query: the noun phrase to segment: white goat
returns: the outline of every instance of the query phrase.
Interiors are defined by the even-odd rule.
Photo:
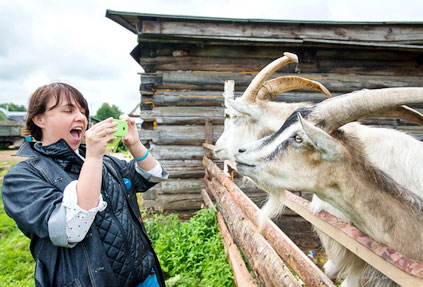
[[[330,98],[330,94],[321,84],[298,77],[282,77],[266,82],[260,86],[273,70],[277,69],[279,65],[297,61],[296,56],[287,52],[284,57],[273,62],[256,76],[260,80],[253,80],[243,96],[234,101],[230,100],[226,102],[228,118],[225,122],[225,130],[216,143],[215,153],[220,159],[234,161],[233,156],[242,145],[255,141],[276,131],[292,112],[301,107],[311,106],[311,103],[278,103],[269,101],[281,93],[296,88],[310,88],[324,93]],[[372,162],[399,182],[416,192],[423,186],[422,178],[415,175],[420,172],[416,170],[410,171],[409,164],[413,159],[418,160],[411,154],[415,147],[416,141],[394,130],[371,128],[354,123],[349,123],[342,128],[349,134],[353,133],[366,142],[366,150]],[[325,265],[325,271],[331,278],[348,276],[345,281],[344,286],[350,281],[359,282],[355,270],[361,270],[364,262],[324,233],[316,230],[329,259]],[[423,116],[415,111],[404,106],[402,107],[395,107],[373,114],[373,116],[387,116],[400,118],[423,125]],[[279,214],[283,206],[279,193],[269,193],[269,200],[263,208],[261,214],[261,222],[267,217]],[[326,202],[320,200],[317,196],[313,196],[312,205],[314,212],[325,210],[344,220],[349,221],[347,216]],[[395,157],[385,157],[387,153],[395,154]],[[349,285],[354,286],[354,282]]]
[[[423,194],[422,169],[412,164],[423,162],[423,144],[411,137],[395,131],[370,128],[355,124],[346,125],[342,130],[338,128],[367,114],[386,109],[405,103],[421,102],[423,98],[423,89],[403,89],[387,89],[375,91],[362,91],[322,102],[312,109],[305,108],[300,111],[310,122],[306,120],[298,121],[295,115],[290,117],[276,134],[240,149],[240,154],[236,155],[237,169],[266,191],[283,197],[283,189],[310,191],[341,210],[355,225],[375,239],[417,260],[423,260],[422,230],[423,216],[421,211]],[[390,286],[395,284],[361,261],[353,259],[346,268],[348,275],[342,286]],[[394,167],[410,174],[396,175],[395,181],[385,173],[383,168],[373,166],[376,161],[386,169],[393,171],[392,165],[399,164]],[[345,107],[353,107],[361,104],[361,109],[345,111]],[[316,127],[312,124],[322,125],[323,129]],[[371,142],[373,138],[379,142]],[[331,254],[339,256],[343,254]]]
[[[284,53],[283,57],[279,58],[268,65],[258,73],[241,97],[234,100],[225,100],[227,116],[230,120],[225,120],[225,128],[224,132],[217,141],[215,151],[216,156],[223,160],[229,160],[233,161],[233,156],[241,145],[247,143],[251,142],[275,132],[285,120],[296,110],[301,107],[313,105],[308,102],[297,103],[268,102],[278,95],[291,90],[300,89],[311,89],[323,93],[330,98],[331,94],[324,86],[317,82],[297,76],[287,76],[281,77],[265,82],[268,77],[283,66],[289,63],[297,63],[298,59],[296,55],[291,53]]]

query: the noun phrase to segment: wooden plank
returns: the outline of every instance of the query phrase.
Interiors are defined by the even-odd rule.
[[[141,118],[145,119],[145,117],[203,117],[203,125],[204,123],[204,117],[210,117],[212,118],[217,117],[222,117],[223,111],[223,107],[218,107],[220,106],[215,107],[207,106],[206,107],[200,106],[168,106],[164,107],[154,107],[154,109],[150,111],[142,111]]]
[[[208,117],[212,118],[215,124],[223,124],[224,120],[223,107],[212,107],[210,106],[206,107],[192,106],[188,107],[182,106],[168,106],[164,107],[156,107],[152,110],[145,110],[141,111],[140,117],[145,121],[155,121],[157,124],[166,125],[204,124],[205,118]]]
[[[179,194],[192,193],[199,194],[200,190],[205,187],[202,181],[198,179],[170,179],[165,181],[164,181],[159,184],[154,186],[155,187],[150,188],[150,190],[157,190],[162,194]]]
[[[161,160],[165,159],[168,160],[198,160],[202,159],[204,154],[204,150],[201,146],[183,145],[164,145],[150,144],[149,150],[156,159]]]
[[[212,209],[216,210],[213,202],[209,195],[205,189],[201,189],[201,195],[204,202],[204,204],[206,208],[214,208]]]
[[[347,223],[342,221],[326,212],[321,212],[315,216],[309,208],[310,203],[306,200],[291,193],[286,190],[286,199],[284,204],[296,212],[311,223],[317,228],[325,233],[337,241],[352,252],[377,269],[391,279],[402,286],[423,286],[423,262],[418,262],[408,258],[401,254],[373,240],[356,228]]]
[[[237,206],[231,197],[217,181],[213,180],[212,182],[206,181],[207,191],[211,193],[215,197],[218,210],[220,211],[225,220],[227,226],[236,244],[240,247],[248,262],[250,267],[254,272],[260,286],[302,286],[295,279],[287,267],[271,246],[259,232],[252,222],[245,216],[239,206]]]
[[[165,106],[223,106],[223,97],[221,91],[187,91],[175,90],[171,91],[165,90],[157,90],[155,95],[151,97],[151,101],[154,102],[156,107]]]
[[[152,141],[154,144],[161,145],[188,145],[201,146],[205,139],[205,126],[193,126],[158,126],[156,130],[143,130],[139,131],[140,139],[144,142]],[[216,142],[219,137],[223,131],[223,126],[218,125],[213,127],[213,142]]]
[[[185,38],[186,42],[174,42],[175,36],[171,39],[163,39],[164,41],[152,42],[151,37],[146,43],[142,37],[143,44],[139,45],[140,58],[173,57],[172,63],[177,60],[184,61],[187,57],[220,58],[227,58],[238,59],[239,62],[248,61],[252,59],[264,59],[268,62],[280,57],[283,49],[297,55],[300,63],[312,63],[316,70],[318,61],[329,60],[333,62],[341,63],[345,60],[368,61],[383,61],[391,64],[407,66],[411,63],[418,63],[421,46],[414,46],[415,50],[411,47],[407,47],[407,51],[398,52],[402,47],[397,44],[391,47],[383,45],[366,42],[357,42],[351,41],[339,43],[325,40],[325,42],[318,42],[315,40],[307,39],[308,43],[307,47],[297,44],[303,44],[304,40],[291,43],[291,44],[281,41],[276,42],[272,45],[266,45],[270,39],[266,38],[267,42],[255,43],[248,40],[248,45],[239,41],[235,43],[227,43],[223,42],[214,44],[205,42],[201,45],[198,45],[199,39],[193,38],[189,39]],[[325,48],[331,44],[335,44],[329,49]],[[315,47],[318,44],[323,47]]]
[[[180,106],[188,107],[189,106],[209,106],[224,107],[224,100],[221,91],[193,91],[173,90],[169,91],[165,90],[157,90],[155,95],[151,97],[142,97],[154,103],[154,110],[158,107],[171,106],[175,107]],[[327,98],[324,94],[298,90],[294,92],[287,92],[277,97],[274,101],[281,102],[302,102],[306,101],[315,102],[319,102]],[[234,98],[239,98],[242,94],[241,90],[234,93]],[[336,96],[340,93],[333,93],[332,96]]]
[[[176,194],[177,195],[171,194],[161,194],[157,200],[144,199],[143,197],[142,206],[145,208],[152,208],[156,210],[176,211],[191,210],[197,210],[201,209],[203,202],[200,192],[193,194],[184,194],[183,196]]]
[[[351,59],[324,59],[318,58],[313,62],[302,62],[300,57],[298,68],[294,65],[289,65],[279,69],[279,73],[292,73],[299,69],[303,73],[329,73],[352,74],[362,74],[381,75],[400,76],[405,74],[418,75],[423,75],[423,67],[418,64],[419,58],[412,61],[399,61],[395,58],[393,62],[388,59],[378,61],[370,58],[365,60],[361,60],[358,65],[357,60]],[[167,57],[162,56],[151,58],[140,58],[140,66],[150,66],[154,65],[156,71],[185,71],[196,70],[225,72],[229,71],[234,72],[257,71],[265,66],[275,58],[268,58],[264,59],[258,58],[242,59],[238,58],[222,57],[195,57],[191,56],[180,58],[171,56]],[[355,54],[352,50],[351,54]]]
[[[269,21],[264,22],[236,22],[227,20],[215,21],[188,19],[183,20],[165,19],[160,19],[156,18],[155,21],[139,19],[143,22],[138,32],[140,35],[151,34],[160,35],[207,36],[224,36],[250,38],[261,38],[298,39],[321,39],[332,40],[380,42],[419,41],[423,40],[421,27],[417,24],[396,24],[392,23],[383,25],[379,24],[358,24],[350,25],[343,23],[309,23],[305,22],[299,23],[277,23]]]
[[[308,286],[334,286],[330,279],[295,245],[271,220],[267,220],[262,230],[262,233],[269,242],[283,259],[287,262],[306,284]],[[253,223],[258,227],[259,210],[257,206],[249,200],[241,190],[211,161],[205,158],[204,157],[203,162],[205,167],[211,175],[219,180],[219,181],[229,192],[238,205]]]
[[[394,87],[407,87],[423,86],[423,78],[416,76],[397,76],[353,75],[327,74],[299,74],[303,77],[318,81],[332,92],[337,93],[345,93],[364,88],[370,89]],[[235,80],[235,90],[240,91],[244,91],[255,75],[255,73],[248,74],[246,73],[227,73],[205,72],[195,72],[179,71],[177,72],[163,72],[163,81],[157,88],[176,89],[203,90],[210,90],[221,91],[225,80]],[[285,75],[287,74],[275,73],[269,79]]]

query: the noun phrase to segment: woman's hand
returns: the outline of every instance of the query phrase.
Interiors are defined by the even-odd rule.
[[[85,135],[86,139],[87,153],[86,157],[102,158],[106,151],[107,143],[111,141],[116,139],[117,137],[110,135],[118,130],[114,127],[116,127],[118,123],[113,122],[113,118],[109,118],[94,125],[86,131]]]
[[[122,141],[126,147],[130,150],[133,147],[140,143],[140,141],[138,131],[136,125],[135,120],[125,115],[121,115],[118,119],[126,121],[128,122],[128,135],[124,137],[122,137]]]
[[[128,134],[126,137],[122,137],[123,142],[128,149],[131,154],[134,158],[144,158],[143,161],[137,161],[137,165],[141,168],[148,171],[155,167],[157,163],[153,156],[149,153],[147,154],[147,150],[140,140],[137,128],[134,120],[125,115],[121,115],[120,120],[128,121]],[[147,155],[145,158],[143,157]]]

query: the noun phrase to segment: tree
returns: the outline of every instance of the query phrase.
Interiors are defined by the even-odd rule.
[[[20,111],[24,112],[27,111],[24,105],[18,105],[11,103],[2,103],[4,104],[0,104],[0,107],[5,109],[9,111]]]
[[[115,105],[110,106],[108,103],[103,103],[102,105],[97,112],[95,117],[99,119],[99,120],[103,120],[107,118],[112,117],[116,119],[120,118],[119,117],[122,113],[119,108]]]

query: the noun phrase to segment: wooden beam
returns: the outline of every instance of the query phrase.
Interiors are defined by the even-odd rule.
[[[213,144],[213,121],[211,117],[206,117],[205,120],[205,143],[208,144]],[[213,152],[209,150],[206,150],[205,152],[205,156],[210,159],[212,158],[213,154]]]
[[[302,73],[300,76],[318,81],[332,92],[337,93],[344,93],[365,88],[369,89],[395,87],[419,86],[423,86],[423,80],[421,76],[392,76],[336,74],[336,73],[321,74],[317,73]],[[224,80],[234,80],[236,84],[235,91],[244,91],[257,72],[233,73],[229,72],[223,73],[219,73],[211,71],[194,72],[190,71],[169,72],[165,71],[161,73],[163,77],[163,82],[159,84],[158,88],[165,89],[171,89],[208,90],[221,91]],[[286,75],[286,73],[276,73],[269,77],[269,80],[277,77]]]
[[[265,221],[266,222],[261,232],[278,253],[293,269],[305,283],[308,286],[329,286],[334,287],[334,285],[330,279],[303,253],[270,219]],[[210,160],[204,158],[203,163],[207,170],[213,177],[217,178],[222,185],[228,190],[232,197],[252,222],[258,227],[259,208],[255,204],[251,202],[239,188]]]
[[[211,208],[215,209],[214,203],[213,202],[209,195],[205,189],[201,189],[201,195],[204,202],[205,207],[207,208]]]
[[[324,232],[355,254],[397,283],[402,286],[411,286],[416,287],[423,286],[423,262],[418,262],[414,260],[410,259],[399,253],[370,238],[355,227],[347,223],[342,221],[326,212],[321,212],[315,216],[309,208],[310,203],[306,200],[287,191],[286,192],[286,198],[285,205],[296,212],[315,226],[315,227]]]
[[[295,279],[287,267],[272,247],[258,231],[254,225],[243,213],[239,206],[235,203],[230,195],[226,190],[215,178],[211,181],[205,180],[207,191],[211,193],[216,199],[217,208],[221,213],[225,220],[227,226],[236,244],[240,247],[256,277],[260,285],[269,287],[274,286],[301,286],[299,282]]]
[[[231,266],[233,275],[234,277],[235,285],[239,287],[258,287],[257,283],[252,277],[247,268],[237,246],[234,242],[220,212],[216,212],[217,220],[218,224],[219,232],[222,236],[224,248],[227,259]],[[201,193],[206,207],[216,209],[206,190],[202,188]]]
[[[204,150],[201,146],[183,145],[160,145],[151,143],[149,149],[149,150],[154,157],[159,160],[201,160],[204,155]]]
[[[245,22],[237,21],[232,21],[235,19],[220,19],[220,21],[210,21],[206,19],[171,19],[167,18],[163,19],[157,18],[153,20],[139,18],[142,23],[138,32],[141,36],[150,34],[154,35],[189,36],[199,37],[204,36],[256,38],[299,39],[304,39],[341,40],[346,41],[351,40],[373,42],[397,42],[422,41],[422,30],[419,24],[407,23],[409,24],[383,23],[370,24],[368,23],[356,23],[352,26],[347,23],[327,23],[293,22],[259,21],[255,22],[246,20]]]
[[[141,141],[146,142],[151,141],[155,144],[160,145],[186,145],[201,146],[204,141],[205,129],[204,125],[200,126],[196,126],[192,125],[184,126],[178,125],[174,126],[170,126],[166,125],[162,126],[158,125],[156,130],[139,130],[139,134]],[[213,142],[217,141],[217,140],[223,131],[223,125],[217,125],[213,127]]]
[[[202,146],[204,148],[209,149],[207,150],[214,151],[215,149],[215,145],[213,145],[209,143],[203,143]]]
[[[419,59],[417,57],[413,60],[403,61],[390,61],[389,59],[381,60],[372,59],[370,54],[368,59],[362,60],[357,65],[357,60],[351,59],[337,59],[319,58],[312,62],[304,63],[300,57],[299,61],[298,70],[304,73],[330,73],[353,74],[361,74],[391,76],[404,75],[408,72],[412,75],[422,76],[423,72],[422,68],[418,64]],[[213,71],[223,72],[228,71],[234,72],[257,71],[273,60],[271,58],[262,59],[254,57],[252,58],[210,57],[195,57],[191,56],[182,58],[178,58],[170,56],[160,56],[162,57],[144,58],[140,59],[140,66],[154,66],[157,71],[188,71],[192,70]],[[291,73],[296,72],[295,67],[288,66],[281,68],[278,72]],[[355,51],[350,51],[353,55]],[[289,51],[294,52],[291,48]]]
[[[219,211],[217,215],[218,226],[223,239],[225,251],[228,261],[231,265],[234,276],[235,285],[241,287],[254,287],[258,286],[257,284],[249,272],[244,262],[236,244],[234,242],[224,221],[223,217]]]

